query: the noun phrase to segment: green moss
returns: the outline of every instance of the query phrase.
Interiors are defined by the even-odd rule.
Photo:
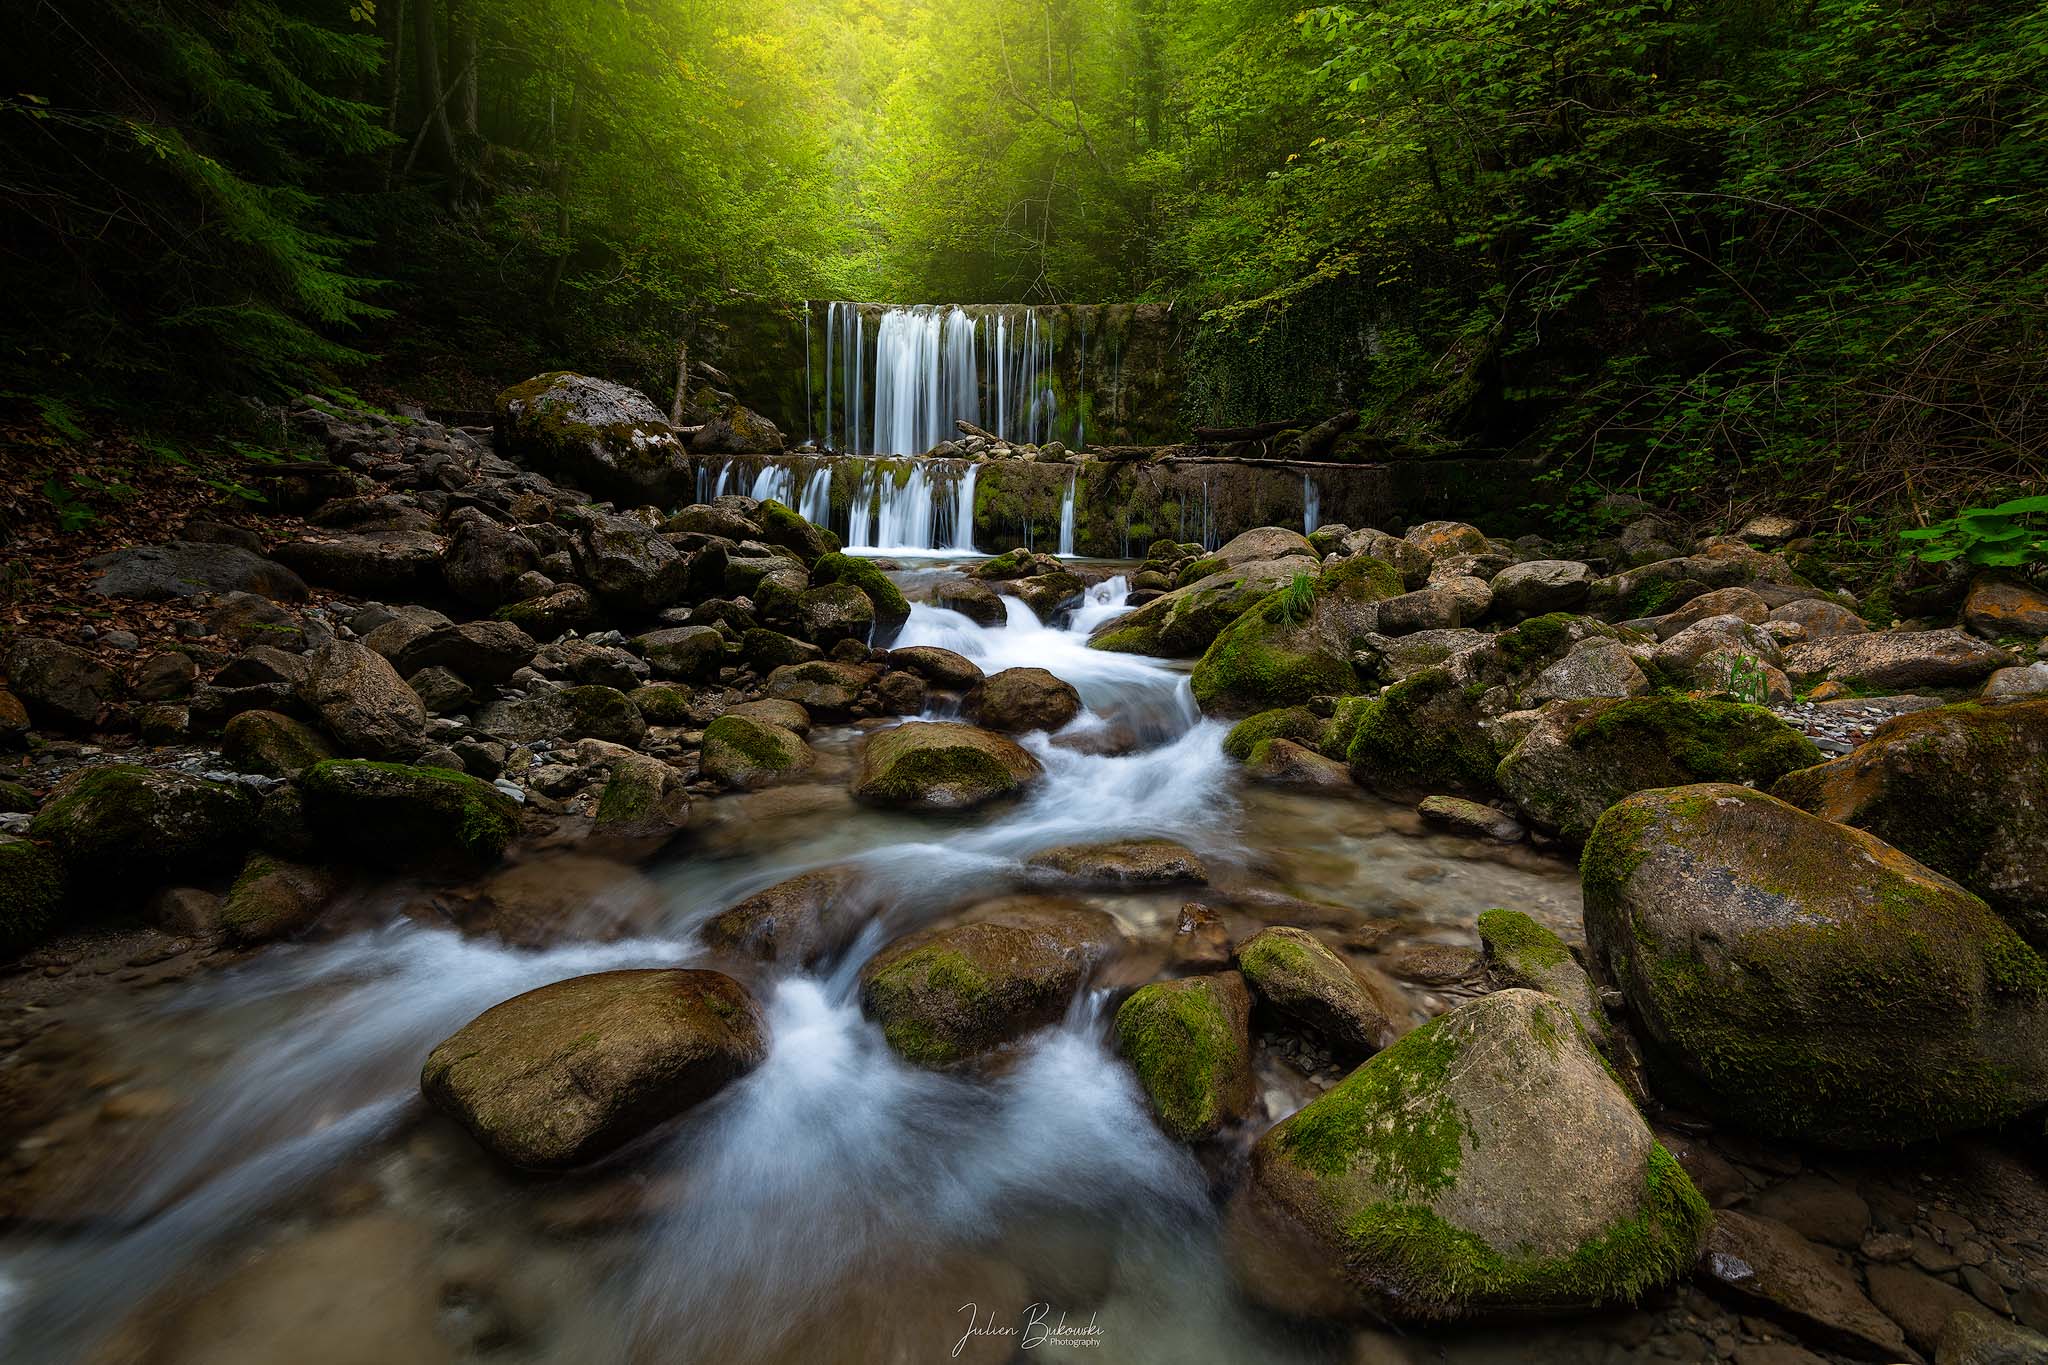
[[[49,843],[64,862],[72,891],[132,899],[173,877],[200,874],[231,863],[244,849],[254,825],[255,802],[240,788],[119,763],[83,770],[61,784],[42,805],[29,826],[32,838]]]
[[[388,863],[453,854],[478,862],[496,861],[517,832],[518,809],[502,792],[472,777],[449,770],[356,760],[327,760],[305,770],[296,778],[308,819],[316,835],[373,861]]]
[[[1478,916],[1477,928],[1488,954],[1507,962],[1520,972],[1530,974],[1571,961],[1570,950],[1563,940],[1526,914],[1495,907]]]
[[[760,505],[756,519],[762,529],[764,542],[793,550],[805,558],[807,563],[815,560],[821,548],[825,552],[837,552],[840,542],[832,532],[809,522],[794,510],[774,499],[766,499]]]
[[[1408,1033],[1286,1121],[1274,1134],[1280,1150],[1310,1172],[1326,1177],[1340,1176],[1363,1161],[1376,1182],[1405,1188],[1423,1199],[1452,1185],[1460,1169],[1469,1132],[1463,1117],[1441,1088],[1459,1054],[1459,1045],[1437,1019]]]
[[[1157,656],[1161,650],[1160,632],[1156,626],[1138,624],[1118,627],[1092,637],[1089,642],[1090,648],[1112,652]]]
[[[1342,762],[1346,759],[1359,726],[1373,704],[1371,699],[1361,696],[1347,696],[1338,699],[1332,716],[1315,746],[1322,755]]]
[[[1249,1074],[1243,1040],[1213,983],[1195,978],[1149,985],[1134,993],[1117,1012],[1116,1031],[1119,1052],[1130,1060],[1166,1130],[1184,1141],[1214,1132],[1230,1115],[1230,1088],[1249,1085]]]
[[[997,793],[1008,792],[1017,785],[1016,779],[997,758],[969,745],[919,748],[892,761],[882,775],[861,787],[862,797],[897,804],[919,804],[932,789],[962,787]]]
[[[1287,707],[1260,712],[1238,723],[1224,739],[1223,748],[1227,755],[1241,762],[1249,760],[1255,747],[1275,737],[1283,737],[1311,747],[1319,744],[1327,723],[1302,707]]]
[[[676,684],[650,684],[635,688],[626,696],[649,725],[679,726],[688,724],[690,719],[689,707],[694,695],[690,688]]]
[[[1300,703],[1316,696],[1355,692],[1358,682],[1348,656],[1328,646],[1314,620],[1298,623],[1289,614],[1286,590],[1267,595],[1218,634],[1194,668],[1190,681],[1196,700],[1207,711],[1241,712]]]
[[[1571,614],[1558,612],[1532,618],[1495,638],[1495,649],[1499,657],[1512,673],[1529,673],[1548,665],[1568,652],[1573,642],[1570,627],[1575,618]]]
[[[37,843],[0,836],[0,957],[12,957],[40,943],[54,927],[64,891],[63,868],[58,858]]]
[[[1419,1308],[1422,1316],[1449,1316],[1464,1305],[1532,1308],[1633,1302],[1649,1289],[1672,1282],[1686,1273],[1698,1252],[1712,1218],[1710,1208],[1663,1145],[1653,1143],[1647,1162],[1640,1212],[1580,1244],[1567,1256],[1525,1257],[1501,1252],[1471,1233],[1453,1226],[1419,1202],[1384,1202],[1362,1209],[1344,1229],[1355,1259],[1405,1303]]]
[[[1627,699],[1593,714],[1573,729],[1571,740],[1574,749],[1583,751],[1596,745],[1630,745],[1666,755],[1696,782],[1770,782],[1790,772],[1822,762],[1825,757],[1815,744],[1764,707],[1687,697],[1642,697]]]
[[[935,944],[919,947],[894,959],[865,982],[863,993],[868,1012],[881,1022],[885,1038],[897,1053],[915,1064],[936,1067],[950,1065],[972,1055],[977,1039],[973,1021],[995,1000],[995,986],[977,966],[958,951]]]
[[[1183,566],[1176,578],[1175,588],[1186,587],[1212,574],[1225,571],[1229,566],[1224,560],[1212,557],[1202,557],[1194,560]]]
[[[1358,780],[1384,789],[1441,791],[1448,788],[1479,796],[1492,793],[1498,759],[1479,725],[1480,719],[1446,669],[1434,668],[1419,671],[1388,689],[1361,712],[1345,756]]]
[[[1354,555],[1322,569],[1319,584],[1323,591],[1341,595],[1350,600],[1367,603],[1383,601],[1401,595],[1405,590],[1400,573],[1393,565],[1367,555]]]
[[[901,622],[909,618],[909,604],[898,587],[871,561],[834,551],[821,556],[812,569],[813,585],[820,586],[843,582],[857,587],[867,595],[880,622]]]

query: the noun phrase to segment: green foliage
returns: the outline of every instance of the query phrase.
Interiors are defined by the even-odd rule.
[[[1768,678],[1760,661],[1753,656],[1738,653],[1729,657],[1727,677],[1724,689],[1737,702],[1760,706],[1768,702]]]
[[[1298,624],[1307,621],[1313,612],[1316,596],[1316,582],[1308,573],[1296,573],[1287,588],[1281,591],[1276,604],[1277,620],[1292,624]]]
[[[2008,568],[2048,563],[2048,495],[2012,499],[1990,508],[1971,508],[1935,525],[1900,532],[1900,539],[1907,542],[1906,553],[1924,562],[1937,563],[1960,559],[1974,566]]]

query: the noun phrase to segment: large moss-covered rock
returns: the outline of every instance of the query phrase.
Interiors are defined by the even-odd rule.
[[[1008,738],[976,727],[950,722],[910,722],[872,734],[865,745],[851,788],[855,798],[870,804],[932,810],[966,810],[1020,791],[1043,776],[1043,767],[1035,757]]]
[[[760,502],[758,514],[761,541],[794,552],[808,567],[816,564],[820,558],[840,549],[838,538],[829,530],[809,522],[793,509],[773,498]]]
[[[514,1166],[536,1170],[559,1170],[592,1161],[697,1105],[757,1065],[767,1054],[762,1015],[743,986],[719,973],[694,970],[625,970],[572,978],[508,999],[470,1022],[430,1052],[420,1077],[428,1100],[460,1122],[483,1147]]]
[[[872,603],[875,625],[875,644],[884,645],[894,638],[909,616],[909,605],[901,590],[870,560],[834,551],[821,555],[812,567],[812,582],[819,585],[845,583],[858,587]]]
[[[563,371],[542,375],[499,393],[496,404],[497,453],[553,475],[597,496],[668,505],[687,499],[694,490],[694,477],[683,442],[668,424],[664,414],[642,393],[602,380]]]
[[[963,714],[986,728],[1007,733],[1023,733],[1040,730],[1057,730],[1079,715],[1083,704],[1076,688],[1043,668],[1006,668],[976,684],[963,700]]]
[[[1355,780],[1384,794],[1399,796],[1422,792],[1458,792],[1482,798],[1492,793],[1498,757],[1469,687],[1461,687],[1444,668],[1425,669],[1392,686],[1357,712],[1345,756]]]
[[[1223,745],[1225,754],[1241,762],[1249,761],[1256,746],[1273,739],[1286,739],[1311,748],[1319,746],[1329,726],[1329,720],[1317,716],[1302,705],[1259,712],[1240,721],[1226,735]]]
[[[1962,705],[1917,712],[1889,720],[1852,754],[1785,776],[1772,791],[1781,798],[1827,819],[1864,829],[1980,895],[2039,951],[2048,952],[2048,699],[1994,707]]]
[[[743,716],[728,713],[717,718],[705,729],[700,770],[705,778],[729,789],[749,789],[767,785],[809,767],[816,757],[802,738],[787,729]]]
[[[1368,1056],[1391,1042],[1395,1034],[1385,1006],[1353,966],[1306,931],[1292,926],[1273,926],[1261,930],[1238,949],[1235,964],[1258,997],[1271,1008],[1321,1035],[1343,1055],[1354,1059]]]
[[[518,807],[501,791],[472,777],[448,770],[355,760],[329,760],[305,769],[295,780],[305,820],[320,848],[383,866],[450,861],[477,864],[495,862],[518,831]]]
[[[1595,1046],[1605,1051],[1611,1042],[1607,1018],[1590,977],[1560,937],[1524,913],[1496,907],[1482,913],[1476,921],[1488,974],[1497,986],[1538,990],[1562,1003]]]
[[[608,774],[593,816],[593,832],[615,841],[659,846],[688,824],[691,803],[681,774],[675,767],[652,756],[630,752],[610,754],[605,762]],[[602,741],[584,741],[579,752]]]
[[[222,759],[239,771],[283,778],[314,763],[336,756],[331,745],[316,731],[289,716],[265,710],[244,711],[230,719],[221,734]]]
[[[875,665],[819,660],[776,668],[766,680],[765,695],[771,699],[796,703],[816,718],[827,721],[845,719],[851,715],[865,690],[874,684],[882,672]]]
[[[1318,577],[1303,574],[1238,617],[1216,636],[1192,671],[1192,687],[1198,704],[1210,714],[1244,715],[1303,702],[1314,696],[1351,693],[1360,687],[1350,659],[1372,624],[1370,608],[1400,592],[1398,573],[1382,561],[1360,557],[1331,566]]]
[[[1210,1136],[1247,1116],[1257,1095],[1248,1039],[1250,996],[1241,977],[1233,971],[1155,983],[1139,989],[1120,1006],[1114,1023],[1117,1050],[1130,1062],[1164,1130],[1183,1142]]]
[[[1683,697],[1642,697],[1622,701],[1551,702],[1498,767],[1495,780],[1532,824],[1575,843],[1584,841],[1605,809],[1634,791],[1704,782],[1739,782],[1766,786],[1784,774],[1821,761],[1821,751],[1808,739],[1762,707]]]
[[[797,624],[804,638],[821,649],[827,649],[845,639],[865,643],[876,633],[876,623],[871,600],[855,584],[835,583],[808,588],[798,596],[795,608]]]
[[[1089,641],[1091,648],[1164,657],[1192,657],[1201,654],[1231,622],[1273,593],[1287,587],[1298,574],[1319,572],[1314,552],[1303,541],[1299,548],[1288,543],[1260,544],[1277,552],[1270,557],[1246,558],[1226,557],[1238,541],[1213,556],[1197,562],[1201,575],[1097,629]]]
[[[1853,1147],[1905,1144],[1995,1122],[2048,1101],[2048,963],[1974,895],[1871,835],[1818,818],[1765,794],[1734,785],[1709,784],[1637,793],[1603,815],[1585,849],[1583,875],[1588,946],[1599,972],[1622,990],[1647,1041],[1658,1087],[1714,1115],[1771,1135]]]
[[[122,901],[138,900],[149,890],[166,883],[188,884],[236,863],[254,834],[255,802],[243,789],[179,773],[122,764],[83,769],[60,782],[44,801],[30,825],[31,837],[48,845],[63,862],[73,894]]]
[[[982,909],[969,922],[913,933],[883,948],[861,972],[862,1008],[879,1023],[892,1049],[914,1064],[935,1068],[956,1065],[1058,1020],[1092,972],[1122,945],[1122,935],[1107,913],[1021,899]]]
[[[10,958],[36,945],[56,927],[64,891],[63,863],[47,848],[33,841],[0,833],[0,960]]]
[[[221,907],[220,926],[231,940],[244,944],[264,943],[290,937],[312,925],[338,889],[338,878],[325,869],[293,863],[259,852],[250,856]]]
[[[1256,1297],[1283,1308],[1361,1311],[1411,1321],[1627,1304],[1687,1273],[1711,1223],[1708,1206],[1675,1160],[1657,1141],[1559,1002],[1530,990],[1507,990],[1470,1002],[1408,1034],[1264,1136],[1253,1150],[1251,1180],[1231,1210],[1230,1249],[1241,1278]]]

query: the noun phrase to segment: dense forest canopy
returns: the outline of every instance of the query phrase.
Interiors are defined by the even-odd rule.
[[[1666,501],[1727,495],[1764,481],[1805,492],[1841,521],[2025,484],[2044,467],[2038,378],[2048,351],[2048,12],[2025,2],[1406,0],[1306,8],[1264,0],[752,0],[40,0],[25,13],[1,105],[11,304],[5,346],[16,389],[68,383],[99,391],[188,393],[194,381],[255,391],[376,377],[461,406],[544,364],[573,364],[662,390],[678,335],[732,296],[1012,302],[1169,301],[1188,320],[1191,418],[1254,420],[1357,404],[1372,427],[1418,440],[1542,454],[1577,493],[1631,486]]]

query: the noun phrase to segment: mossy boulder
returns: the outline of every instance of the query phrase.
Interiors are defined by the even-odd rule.
[[[1887,722],[1851,754],[1783,777],[1773,789],[1775,795],[1824,818],[1866,830],[1979,895],[2039,951],[2048,952],[2048,699],[1991,707],[1960,705],[1908,714]]]
[[[244,789],[177,773],[124,764],[83,769],[60,782],[46,798],[29,826],[32,838],[47,845],[62,860],[72,896],[131,903],[162,884],[189,884],[237,863],[254,836],[256,802]]]
[[[552,641],[570,630],[581,629],[596,621],[597,605],[589,590],[578,584],[564,584],[536,596],[501,607],[494,614],[495,618],[516,625],[537,641]]]
[[[936,646],[909,646],[890,650],[888,661],[892,667],[912,670],[933,686],[963,692],[970,690],[982,682],[985,676],[983,670],[971,660],[954,651]]]
[[[752,627],[742,632],[741,655],[749,667],[764,675],[779,667],[816,661],[824,656],[822,650],[816,645],[780,632],[760,627]],[[863,635],[854,638],[867,638]]]
[[[474,1019],[430,1052],[421,1074],[421,1090],[435,1106],[453,1117],[487,1150],[517,1168],[557,1171],[587,1163],[691,1109],[758,1065],[768,1051],[762,1014],[743,986],[719,973],[697,970],[624,970],[570,978],[509,999]]]
[[[1674,1158],[1660,1145],[1560,1003],[1534,991],[1508,990],[1475,1000],[1413,1031],[1262,1137],[1252,1153],[1251,1178],[1230,1211],[1229,1252],[1243,1282],[1256,1298],[1281,1308],[1365,1313],[1414,1322],[1627,1304],[1686,1275],[1701,1248],[1712,1218],[1707,1205]]]
[[[970,720],[989,729],[1007,733],[1057,730],[1072,721],[1083,710],[1080,695],[1072,685],[1043,668],[1022,667],[1005,669],[978,682],[964,698],[962,711]]]
[[[878,1022],[890,1046],[907,1061],[930,1068],[953,1067],[1059,1020],[1094,970],[1123,946],[1122,934],[1107,913],[1023,899],[977,910],[968,922],[913,933],[881,949],[860,972],[864,1013]]]
[[[1735,782],[1765,786],[1790,772],[1819,762],[1822,756],[1814,743],[1763,707],[1687,697],[1660,696],[1618,700],[1550,702],[1495,772],[1496,783],[1530,822],[1575,844],[1584,842],[1605,809],[1635,791],[1705,782]]]
[[[1087,583],[1076,574],[1063,568],[1011,580],[1005,584],[1004,592],[1022,601],[1041,622],[1052,623],[1064,607],[1075,601],[1085,592]]]
[[[1391,686],[1356,712],[1345,757],[1355,780],[1383,794],[1397,796],[1448,791],[1483,799],[1493,793],[1499,759],[1470,686],[1460,687],[1446,667],[1423,670]]]
[[[787,729],[743,716],[728,713],[713,720],[704,733],[701,762],[701,776],[729,789],[750,789],[765,786],[810,767],[816,757],[802,738]]]
[[[64,893],[64,869],[61,861],[51,850],[31,840],[0,833],[0,960],[11,958],[39,944],[57,927]]]
[[[812,567],[812,580],[815,585],[844,583],[859,588],[868,598],[872,606],[875,625],[875,644],[884,645],[894,638],[909,617],[909,604],[901,591],[872,560],[832,551],[821,556]]]
[[[1219,566],[1195,580],[1104,623],[1090,636],[1090,648],[1163,657],[1196,657],[1203,653],[1227,626],[1274,593],[1288,586],[1298,574],[1320,572],[1312,553],[1297,553],[1274,559]]]
[[[876,622],[871,599],[857,586],[847,582],[810,587],[799,595],[796,606],[796,621],[802,635],[820,649],[829,649],[840,641],[849,640],[865,643],[876,633]]]
[[[690,724],[695,693],[688,686],[672,683],[658,683],[639,686],[624,694],[648,725],[673,727]]]
[[[340,883],[334,874],[324,869],[290,862],[259,852],[250,856],[223,903],[220,914],[221,927],[231,941],[254,945],[291,937],[311,926],[333,897]]]
[[[844,946],[864,924],[869,903],[859,893],[861,878],[857,868],[841,865],[814,870],[789,878],[739,901],[712,919],[703,930],[704,941],[715,950],[765,960],[809,965]]]
[[[1764,793],[1733,785],[1707,784],[1636,793],[1605,813],[1586,846],[1582,868],[1588,946],[1597,971],[1623,991],[1647,1044],[1653,1080],[1676,1100],[1768,1135],[1848,1147],[1899,1145],[1985,1126],[2048,1101],[2048,963],[1977,897],[1872,835],[1816,817]]]
[[[761,501],[757,514],[760,539],[766,543],[789,550],[797,555],[807,567],[816,564],[819,559],[840,549],[838,538],[829,530],[809,522],[793,509],[773,498]]]
[[[668,506],[687,499],[694,489],[694,476],[683,441],[667,423],[665,416],[645,395],[623,386],[566,371],[546,373],[500,392],[496,401],[496,449],[500,455],[561,479],[596,496]]]
[[[1386,1006],[1362,975],[1345,960],[1306,930],[1287,925],[1264,928],[1238,948],[1235,963],[1257,997],[1267,1006],[1325,1038],[1343,1056],[1354,1059],[1367,1057],[1392,1041],[1395,1033]]]
[[[1495,907],[1482,913],[1476,922],[1488,975],[1497,987],[1535,989],[1559,1001],[1570,1013],[1591,1042],[1605,1053],[1611,1042],[1609,1023],[1591,978],[1559,936],[1524,913]]]
[[[681,773],[669,764],[651,756],[627,752],[611,756],[608,776],[593,815],[593,832],[614,840],[663,844],[689,822],[690,802]]]
[[[1239,721],[1227,734],[1223,743],[1224,753],[1240,762],[1248,761],[1258,744],[1277,738],[1284,738],[1311,748],[1319,746],[1328,727],[1328,720],[1315,715],[1305,707],[1295,706],[1262,711]]]
[[[1371,576],[1353,576],[1339,584],[1322,583],[1304,573],[1287,588],[1268,596],[1223,629],[1196,663],[1191,680],[1195,699],[1207,715],[1240,716],[1303,702],[1317,695],[1340,695],[1360,690],[1350,654],[1366,628],[1347,600],[1354,595],[1369,603],[1374,584]],[[1394,570],[1376,561],[1365,560],[1391,578]]]
[[[332,746],[314,729],[281,713],[255,709],[233,716],[222,730],[220,743],[223,760],[238,771],[284,778],[312,764],[336,756]]]
[[[936,811],[970,809],[1018,793],[1044,776],[1042,764],[1013,740],[976,727],[952,722],[908,722],[870,735],[851,785],[854,797],[864,803]]]
[[[717,628],[706,625],[687,625],[648,632],[633,639],[634,648],[646,661],[655,676],[660,679],[699,681],[715,676],[724,661],[725,639]]]
[[[1163,838],[1152,838],[1071,845],[1045,850],[1028,858],[1028,866],[1108,887],[1184,884],[1205,885],[1209,874],[1199,857],[1183,845]]]
[[[330,760],[313,765],[295,778],[305,821],[320,846],[337,854],[385,866],[446,862],[480,865],[496,862],[518,831],[518,808],[503,792],[470,776],[444,769],[354,760]]]
[[[821,720],[843,720],[851,716],[863,694],[881,676],[881,669],[873,665],[847,663],[834,660],[819,661],[776,668],[766,680],[765,693],[769,699],[793,702],[804,707],[808,713]]]
[[[1234,971],[1154,983],[1134,992],[1117,1011],[1114,1030],[1117,1049],[1130,1063],[1163,1129],[1179,1141],[1190,1142],[1208,1137],[1249,1115],[1257,1094],[1251,1060],[1249,1030],[1250,997],[1242,978]]]
[[[514,744],[528,744],[539,740],[596,739],[633,748],[645,737],[647,723],[638,706],[618,689],[596,684],[537,690],[522,698],[505,698],[477,709],[473,728]]]

